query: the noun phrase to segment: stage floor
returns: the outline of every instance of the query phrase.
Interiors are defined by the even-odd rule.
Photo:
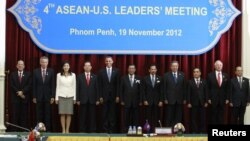
[[[174,136],[154,136],[150,137],[140,136],[142,137],[136,136],[128,136],[125,134],[116,134],[96,133],[71,133],[67,134],[57,133],[43,133],[42,135],[46,137],[42,140],[45,141],[207,141],[208,139],[206,134],[182,134],[184,135],[180,137]],[[20,139],[27,136],[29,132],[6,132],[8,133],[0,134],[0,141],[20,141]]]

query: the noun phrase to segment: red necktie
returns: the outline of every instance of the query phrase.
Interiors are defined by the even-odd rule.
[[[219,72],[217,77],[219,77],[217,79],[219,87],[221,86],[221,75],[220,74],[222,73]]]
[[[87,83],[88,87],[90,83],[90,77],[88,72],[87,74],[87,78],[86,76]]]
[[[20,71],[19,76],[19,81],[21,84],[22,78],[22,73]]]

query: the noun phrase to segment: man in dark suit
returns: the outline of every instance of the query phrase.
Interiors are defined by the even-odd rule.
[[[235,71],[236,77],[232,78],[230,82],[230,107],[232,107],[232,124],[238,124],[243,125],[244,123],[244,117],[246,109],[246,105],[247,107],[250,103],[249,84],[249,79],[243,77],[243,71],[242,67],[238,66]]]
[[[11,87],[11,98],[12,114],[11,119],[12,117],[12,123],[26,128],[29,128],[27,123],[28,121],[28,102],[30,97],[31,81],[30,73],[24,70],[25,66],[25,65],[23,60],[19,60],[17,63],[17,71],[12,72],[11,75],[10,79]],[[13,131],[19,131],[21,130],[15,129],[13,127]]]
[[[167,117],[166,121],[166,125],[169,126],[173,127],[176,123],[178,123],[182,121],[183,105],[184,104],[186,103],[185,99],[185,95],[186,87],[184,73],[180,71],[178,71],[179,65],[180,64],[176,61],[172,61],[171,64],[171,68],[170,66],[171,71],[164,74],[164,87],[163,85],[164,91],[164,101],[167,107],[166,110],[166,117]]]
[[[144,93],[142,99],[143,97],[144,106],[146,106],[146,117],[150,124],[152,128],[151,127],[151,132],[153,132],[155,127],[159,124],[158,123],[160,111],[159,107],[162,107],[163,105],[163,93],[162,89],[163,83],[162,78],[158,75],[157,74],[157,69],[156,65],[151,65],[149,69],[149,75],[145,76],[143,81],[144,83]]]
[[[100,101],[103,105],[103,128],[105,132],[109,133],[113,133],[116,129],[116,105],[117,107],[116,103],[119,103],[119,90],[120,74],[118,69],[113,67],[112,68],[113,62],[113,60],[111,56],[107,56],[105,59],[105,61],[106,67],[100,70],[99,74],[98,75],[100,97]]]
[[[192,133],[199,133],[197,132],[205,133],[205,109],[207,106],[207,84],[205,80],[201,78],[201,72],[199,68],[195,68],[194,70],[193,68],[193,77],[192,79],[188,81],[187,92],[187,98],[188,108],[191,108],[191,125]],[[198,121],[200,122],[199,126],[197,125]]]
[[[55,95],[55,82],[54,73],[53,69],[49,68],[48,69],[48,64],[49,60],[48,57],[44,56],[40,58],[40,62],[41,68],[38,68],[34,70],[33,75],[33,101],[36,105],[36,110],[37,122],[42,122],[45,124],[47,131],[50,131],[51,129],[51,122],[50,118],[51,114],[51,104],[53,104]]]
[[[215,71],[208,74],[207,78],[208,90],[208,103],[211,104],[211,124],[224,124],[224,119],[223,121],[224,115],[224,105],[229,103],[228,97],[229,99],[229,90],[228,92],[229,87],[228,85],[229,79],[227,74],[223,72],[222,73],[223,63],[219,60],[217,60],[214,65],[215,67]]]
[[[97,76],[91,72],[92,67],[90,62],[88,61],[84,63],[84,73],[80,74],[77,78],[77,97],[76,95],[77,104],[80,105],[80,116],[79,121],[80,129],[79,127],[80,132],[87,132],[87,128],[89,132],[96,132],[96,105],[99,105],[99,101],[98,86]],[[89,119],[88,123],[87,120],[87,119]]]
[[[120,90],[120,94],[121,106],[122,104],[125,108],[125,125],[126,127],[124,129],[126,132],[129,128],[129,126],[133,126],[137,127],[138,125],[138,106],[143,104],[141,102],[142,87],[141,80],[135,73],[136,70],[135,65],[129,65],[128,70],[128,75],[123,76],[121,80]]]

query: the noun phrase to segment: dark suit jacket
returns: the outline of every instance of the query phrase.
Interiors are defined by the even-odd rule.
[[[208,99],[211,100],[212,104],[212,106],[217,106],[218,104],[223,105],[225,104],[225,99],[226,101],[229,97],[229,90],[228,92],[229,86],[229,79],[227,74],[226,73],[222,73],[222,83],[220,88],[218,84],[215,71],[210,73],[209,73],[207,77],[208,91]]]
[[[197,85],[194,79],[192,79],[188,81],[187,92],[188,92],[187,95],[187,102],[191,104],[193,106],[204,105],[207,100],[208,100],[207,97],[207,84],[206,80],[202,79],[200,79],[200,83],[198,88]]]
[[[14,103],[24,102],[27,103],[29,98],[30,98],[31,81],[31,76],[29,72],[25,71],[23,71],[21,85],[19,81],[19,76],[18,71],[14,71],[16,72],[12,72],[10,77],[11,89],[11,102]],[[19,96],[17,96],[17,91],[23,91],[24,96],[25,94],[25,99],[23,99]]]
[[[33,73],[33,98],[36,98],[37,100],[37,102],[49,102],[51,98],[54,98],[55,96],[55,78],[53,69],[48,68],[46,69],[46,73],[45,82],[43,82],[41,68],[37,68],[39,69],[35,69]]]
[[[101,69],[98,75],[99,87],[100,97],[102,97],[104,101],[104,102],[108,100],[115,101],[115,98],[119,96],[119,91],[120,75],[119,70],[113,67],[112,66],[112,70],[111,81],[109,82],[107,74],[107,72],[106,68]]]
[[[172,72],[168,72],[164,74],[164,100],[168,100],[168,104],[175,104],[177,101],[177,104],[183,104],[183,100],[185,100],[186,96],[185,97],[186,86],[184,74],[183,72],[178,71],[177,84],[175,83],[174,78]]]
[[[230,84],[230,102],[236,107],[240,106],[242,103],[242,106],[246,106],[247,102],[250,102],[249,85],[249,79],[248,79],[244,77],[243,76],[242,83],[242,88],[240,88],[240,85],[238,81],[237,77],[235,77],[231,79]]]
[[[161,101],[163,101],[163,81],[161,77],[156,75],[155,86],[153,87],[150,75],[148,75],[144,77],[143,81],[144,85],[143,84],[144,89],[144,93],[142,97],[143,99],[143,101],[147,101],[150,106],[154,104],[155,105],[159,105],[157,104]]]
[[[88,104],[86,103],[95,104],[97,100],[98,101],[99,101],[98,86],[97,76],[92,73],[90,75],[90,83],[88,87],[86,78],[85,73],[81,73],[83,74],[78,75],[77,80],[77,92],[76,99],[78,102],[79,100],[81,104]]]
[[[134,80],[133,87],[131,87],[130,80],[128,75],[121,77],[120,94],[120,98],[122,103],[123,101],[125,104],[125,108],[133,107],[134,108],[138,107],[140,102],[141,102],[141,97],[143,86],[142,88],[142,83],[141,79],[137,76],[135,74]]]

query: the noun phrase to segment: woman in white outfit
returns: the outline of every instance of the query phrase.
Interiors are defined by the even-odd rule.
[[[61,125],[62,129],[62,133],[69,133],[69,130],[71,121],[71,117],[73,114],[73,105],[75,104],[76,96],[76,78],[75,74],[70,71],[70,67],[69,62],[65,61],[62,65],[62,70],[61,72],[57,74],[56,95],[55,100],[56,98],[56,104],[58,104],[58,109],[60,116]]]

